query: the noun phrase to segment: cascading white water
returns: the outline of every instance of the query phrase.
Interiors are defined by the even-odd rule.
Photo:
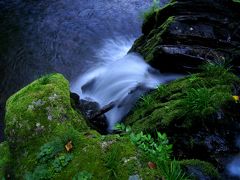
[[[133,53],[126,54],[134,41],[128,39],[120,38],[120,40],[108,40],[104,43],[103,48],[96,53],[98,57],[102,60],[100,64],[83,75],[72,85],[71,90],[79,94],[81,99],[93,100],[99,103],[102,108],[114,101],[115,107],[105,114],[107,118],[109,126],[109,130],[113,129],[114,125],[122,119],[130,110],[134,105],[140,96],[151,89],[155,88],[160,84],[177,78],[179,75],[163,75],[151,67],[146,63],[142,57],[137,54]]]

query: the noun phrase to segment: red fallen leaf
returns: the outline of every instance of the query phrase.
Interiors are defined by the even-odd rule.
[[[69,140],[65,146],[66,151],[69,152],[72,150],[73,146],[71,139],[70,142]]]
[[[151,169],[156,169],[156,164],[152,162],[148,162],[148,167]]]

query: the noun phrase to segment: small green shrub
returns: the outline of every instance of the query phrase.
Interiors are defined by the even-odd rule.
[[[174,160],[170,162],[165,161],[159,162],[158,165],[160,168],[161,172],[163,175],[165,180],[188,180],[189,178],[182,170],[180,164],[176,161]]]
[[[155,140],[152,138],[150,134],[144,135],[142,131],[141,133],[137,134],[131,133],[130,136],[131,141],[139,147],[150,159],[151,160],[155,162],[161,161],[165,161],[170,159],[170,155],[172,151],[172,146],[169,142],[167,138],[166,134],[162,134],[158,132],[157,133],[157,139]]]
[[[35,168],[32,172],[27,172],[24,177],[24,179],[28,180],[43,179],[49,179],[53,177],[58,173],[66,166],[67,166],[72,159],[73,159],[73,155],[68,153],[66,153],[64,146],[66,142],[64,141],[66,141],[63,137],[59,138],[59,137],[52,141],[47,143],[42,146],[41,146],[36,158],[37,162],[37,164]]]
[[[194,89],[196,88],[192,88],[186,92],[186,96],[182,103],[185,108],[188,109],[188,117],[194,116],[194,117],[198,116],[205,117],[217,111],[224,102],[228,99],[229,99],[230,93],[227,89],[214,89],[204,88],[200,88]]]
[[[115,130],[122,131],[128,133],[130,133],[132,131],[130,126],[126,126],[122,123],[117,123],[114,128]]]
[[[73,155],[71,154],[65,154],[61,155],[52,162],[53,167],[55,172],[60,172],[64,167],[68,165],[69,162],[73,159]]]
[[[78,173],[73,177],[73,179],[71,180],[91,180],[92,178],[92,174],[86,171],[82,171]]]
[[[24,175],[24,180],[42,180],[49,179],[53,177],[53,172],[49,170],[48,166],[45,163],[44,165],[40,165],[35,168],[33,172],[27,172],[25,176]]]
[[[172,151],[172,146],[169,142],[166,133],[162,134],[159,132],[157,132],[157,139],[152,138],[150,134],[145,135],[143,132],[141,132],[137,134],[133,133],[131,127],[129,126],[125,126],[125,125],[121,123],[122,124],[117,124],[115,127],[115,129],[119,130],[124,131],[130,134],[130,140],[139,148],[153,161],[163,161],[168,160],[170,159],[170,155]]]
[[[60,139],[58,137],[57,139],[53,141],[43,145],[40,149],[40,151],[37,155],[37,160],[41,163],[46,162],[51,159],[54,158],[55,155],[64,150],[64,145]]]

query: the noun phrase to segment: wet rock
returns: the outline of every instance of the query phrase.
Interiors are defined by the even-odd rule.
[[[186,170],[187,174],[188,174],[199,180],[211,180],[211,177],[205,175],[199,168],[192,166],[187,166],[186,168],[188,169]]]
[[[70,93],[70,97],[73,101],[75,106],[79,106],[80,104],[80,96],[78,94],[71,92]]]
[[[196,0],[192,1],[188,0],[180,0],[176,1],[173,1],[160,10],[157,11],[145,21],[142,27],[143,36],[136,40],[131,50],[140,53],[153,66],[163,72],[182,72],[197,71],[199,65],[206,61],[219,61],[219,59],[225,61],[231,59],[235,69],[239,69],[240,63],[239,59],[240,55],[240,32],[238,16],[240,8],[240,4],[236,3],[231,0]]]
[[[176,126],[171,128],[167,129],[170,141],[174,143],[174,152],[175,156],[182,158],[190,158],[199,159],[213,163],[218,169],[223,174],[226,167],[226,163],[227,163],[224,159],[229,156],[233,156],[239,152],[239,148],[236,143],[236,139],[240,130],[239,122],[239,112],[234,108],[239,107],[239,104],[230,102],[222,107],[221,114],[222,112],[221,118],[216,119],[218,113],[205,119],[204,123],[198,127],[194,127],[187,131]],[[198,174],[196,170],[197,178]],[[195,170],[196,169],[190,169]]]
[[[155,134],[156,129],[160,132],[165,132],[168,136],[170,143],[173,144],[173,155],[178,159],[197,159],[212,163],[222,174],[226,166],[226,162],[224,159],[228,156],[234,155],[239,152],[239,148],[236,144],[236,139],[239,135],[240,129],[240,102],[233,99],[232,95],[239,96],[239,78],[231,73],[226,73],[225,75],[210,73],[203,72],[192,75],[186,77],[165,85],[160,89],[152,91],[147,97],[151,100],[151,104],[140,103],[125,120],[125,124],[131,126],[133,131],[142,131]],[[192,90],[197,93],[192,96]],[[189,99],[189,94],[194,98]],[[201,96],[198,95],[202,91]]]
[[[78,107],[87,120],[89,125],[93,128],[104,134],[106,134],[107,133],[108,125],[107,119],[105,115],[103,114],[105,113],[112,109],[114,106],[113,102],[107,105],[102,108],[100,108],[100,105],[96,102],[89,100],[80,100],[80,103]]]
[[[103,114],[109,111],[115,107],[115,103],[113,102],[112,102],[103,107],[98,111],[94,113],[90,116],[90,119],[94,119],[99,117],[103,115],[105,115]]]

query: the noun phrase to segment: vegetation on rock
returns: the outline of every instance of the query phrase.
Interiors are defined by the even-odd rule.
[[[186,77],[158,87],[156,90],[142,98],[125,122],[129,125],[131,125],[133,130],[140,131],[153,131],[159,127],[167,127],[176,123],[180,126],[191,128],[196,122],[197,124],[199,118],[203,119],[217,112],[223,104],[228,102],[232,97],[234,86],[234,84],[240,83],[238,77],[231,73],[214,64],[209,64],[204,66],[204,69],[202,73],[186,76]]]
[[[82,115],[73,108],[75,102],[70,98],[69,83],[61,74],[46,75],[27,86],[9,98],[6,104],[5,129],[6,141],[0,144],[0,177],[31,180],[50,179],[82,179],[86,180],[93,179],[130,179],[130,177],[146,179],[160,178],[170,180],[196,179],[200,173],[204,177],[215,179],[221,178],[218,171],[222,165],[219,159],[226,153],[235,153],[234,137],[239,131],[238,127],[240,116],[239,110],[240,78],[231,72],[231,68],[225,64],[229,54],[233,60],[230,64],[237,65],[236,59],[240,57],[238,29],[234,16],[239,8],[237,4],[239,0],[233,0],[228,8],[233,9],[233,14],[223,23],[221,18],[226,12],[222,12],[221,16],[216,17],[216,13],[223,8],[222,4],[213,8],[213,20],[205,17],[210,15],[206,10],[202,11],[200,3],[196,1],[196,9],[200,9],[195,19],[186,14],[192,2],[188,1],[172,1],[163,8],[158,7],[158,1],[154,0],[154,4],[144,15],[144,23],[142,29],[144,35],[135,42],[132,51],[136,51],[143,55],[147,62],[162,70],[167,67],[178,71],[180,67],[186,72],[187,67],[198,71],[198,73],[188,75],[183,78],[161,85],[141,98],[123,124],[118,124],[117,129],[121,133],[115,134],[102,135],[88,127]],[[229,31],[236,29],[229,40],[222,33],[226,27]],[[209,25],[213,29],[221,29],[221,31],[204,31]],[[173,62],[167,63],[162,62],[172,57],[176,58]],[[194,23],[196,20],[200,22],[199,30]],[[202,4],[209,10],[210,4]],[[197,152],[204,151],[204,156]],[[225,27],[226,22],[230,25]],[[209,62],[200,66],[204,62]]]
[[[215,60],[221,58],[228,59],[232,59],[232,64],[236,69],[239,65],[239,59],[240,55],[239,50],[239,35],[238,13],[240,9],[240,5],[234,1],[230,0],[220,1],[209,0],[193,1],[177,1],[173,0],[162,8],[150,12],[142,27],[143,35],[136,40],[131,50],[140,53],[146,60],[150,64],[163,72],[196,72],[200,64],[209,60]]]
[[[43,77],[35,81],[12,96],[7,100],[5,124],[6,123],[5,133],[8,143],[2,143],[0,147],[2,155],[0,159],[0,172],[2,177],[7,176],[18,179],[67,179],[71,178],[100,179],[125,179],[136,174],[149,180],[149,174],[158,174],[155,170],[150,171],[147,167],[147,162],[140,162],[141,153],[139,153],[137,148],[126,135],[101,135],[97,132],[89,129],[84,119],[71,106],[68,82],[61,74],[51,74]],[[15,158],[10,160],[10,155]]]

